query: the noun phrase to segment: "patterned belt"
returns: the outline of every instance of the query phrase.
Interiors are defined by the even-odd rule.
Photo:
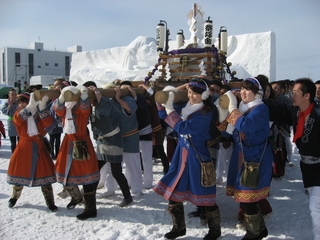
[[[124,134],[123,133],[123,137],[127,137],[135,134],[139,132],[139,130],[137,129],[135,129],[131,131]]]
[[[301,161],[306,164],[313,164],[320,163],[320,157],[307,156],[301,155]]]

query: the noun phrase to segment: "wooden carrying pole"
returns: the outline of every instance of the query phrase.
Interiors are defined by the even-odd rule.
[[[34,92],[34,96],[36,101],[40,100],[46,95],[52,100],[57,99],[60,95],[60,91],[58,90],[37,90],[35,91]],[[66,91],[64,95],[65,99],[65,101],[78,101],[80,97],[80,89],[78,94],[74,94],[70,91]],[[115,96],[115,90],[114,88],[102,89],[98,88],[102,96],[105,96],[110,98],[114,98]],[[121,97],[124,96],[129,96],[131,95],[129,90],[127,89],[120,89],[120,93]],[[88,98],[93,100],[97,98],[95,94],[92,90],[88,90]],[[133,88],[137,94],[145,94],[146,90],[143,88]]]
[[[175,103],[180,102],[186,102],[190,99],[188,99],[187,90],[179,90],[176,92],[174,92],[174,101]],[[169,91],[157,91],[155,94],[155,101],[160,104],[165,104],[167,102],[169,95]]]

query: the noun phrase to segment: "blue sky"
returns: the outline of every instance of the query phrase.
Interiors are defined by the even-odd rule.
[[[116,47],[129,45],[137,36],[146,36],[155,37],[156,27],[160,20],[165,20],[171,33],[170,37],[174,40],[178,29],[184,29],[185,37],[189,39],[190,35],[187,14],[191,9],[194,3],[198,3],[205,14],[205,20],[210,16],[214,24],[214,37],[217,37],[220,26],[226,26],[229,35],[235,35],[271,31],[275,32],[276,36],[277,74],[277,79],[295,79],[301,77],[309,77],[315,80],[320,79],[320,0],[314,0],[201,0],[197,1],[183,0],[121,0],[115,1],[105,0],[0,0],[0,47],[18,47],[25,48],[32,42],[43,42],[46,50],[66,51],[69,46],[80,45],[86,51]]]

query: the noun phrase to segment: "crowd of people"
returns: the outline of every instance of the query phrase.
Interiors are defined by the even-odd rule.
[[[51,99],[46,95],[37,101],[32,91],[17,94],[15,89],[10,90],[8,101],[1,111],[8,116],[8,135],[10,139],[12,154],[9,165],[7,182],[13,186],[12,195],[7,206],[13,208],[20,197],[24,186],[33,187],[40,186],[48,208],[53,212],[59,210],[55,204],[52,184],[56,182],[63,184],[64,197],[71,196],[71,201],[66,207],[70,210],[84,201],[84,211],[76,217],[81,220],[97,217],[96,198],[97,187],[105,188],[104,198],[114,195],[118,184],[124,198],[118,207],[124,207],[132,203],[135,198],[143,197],[143,189],[151,189],[168,201],[168,211],[172,218],[173,227],[164,237],[169,240],[185,235],[187,230],[183,203],[187,201],[195,205],[196,210],[188,214],[189,217],[199,217],[207,223],[209,229],[204,239],[218,239],[221,235],[220,209],[216,203],[216,184],[225,184],[227,196],[233,197],[235,202],[239,203],[238,226],[247,231],[243,239],[262,239],[268,236],[268,230],[264,220],[273,210],[267,199],[269,195],[271,182],[285,176],[285,167],[292,165],[292,150],[297,148],[301,157],[300,165],[304,186],[309,196],[309,206],[313,226],[314,240],[320,240],[320,148],[320,81],[315,82],[307,78],[270,82],[266,76],[259,75],[239,81],[230,81],[226,84],[200,76],[178,87],[168,86],[161,91],[168,93],[165,102],[155,102],[155,90],[143,84],[139,86],[145,90],[144,94],[136,93],[130,81],[123,81],[118,85],[109,82],[101,89],[92,81],[86,82],[80,86],[64,79],[56,79],[52,88],[61,92],[57,99]],[[163,177],[153,186],[153,156],[159,157],[163,166]],[[186,91],[188,100],[184,102],[175,102],[175,96],[182,90]],[[113,92],[114,97],[109,97],[102,94],[103,89]],[[123,90],[129,91],[129,95],[120,95]],[[88,90],[94,92],[94,97],[89,97]],[[50,136],[50,142],[46,141],[46,136]],[[166,138],[166,151],[163,147]],[[23,157],[27,161],[18,161]]]

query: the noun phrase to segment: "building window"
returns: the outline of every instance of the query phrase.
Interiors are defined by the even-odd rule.
[[[45,63],[45,66],[49,66],[49,63]]]
[[[38,68],[41,68],[41,65],[38,65]]]
[[[21,54],[16,52],[15,55],[15,65],[16,67],[20,67],[21,60],[20,55]]]
[[[69,76],[70,74],[70,57],[69,56],[65,56],[65,76]]]
[[[58,67],[58,63],[55,63],[54,66],[57,67]]]
[[[30,77],[34,75],[34,61],[33,54],[28,54],[28,59],[29,71],[29,75]]]

